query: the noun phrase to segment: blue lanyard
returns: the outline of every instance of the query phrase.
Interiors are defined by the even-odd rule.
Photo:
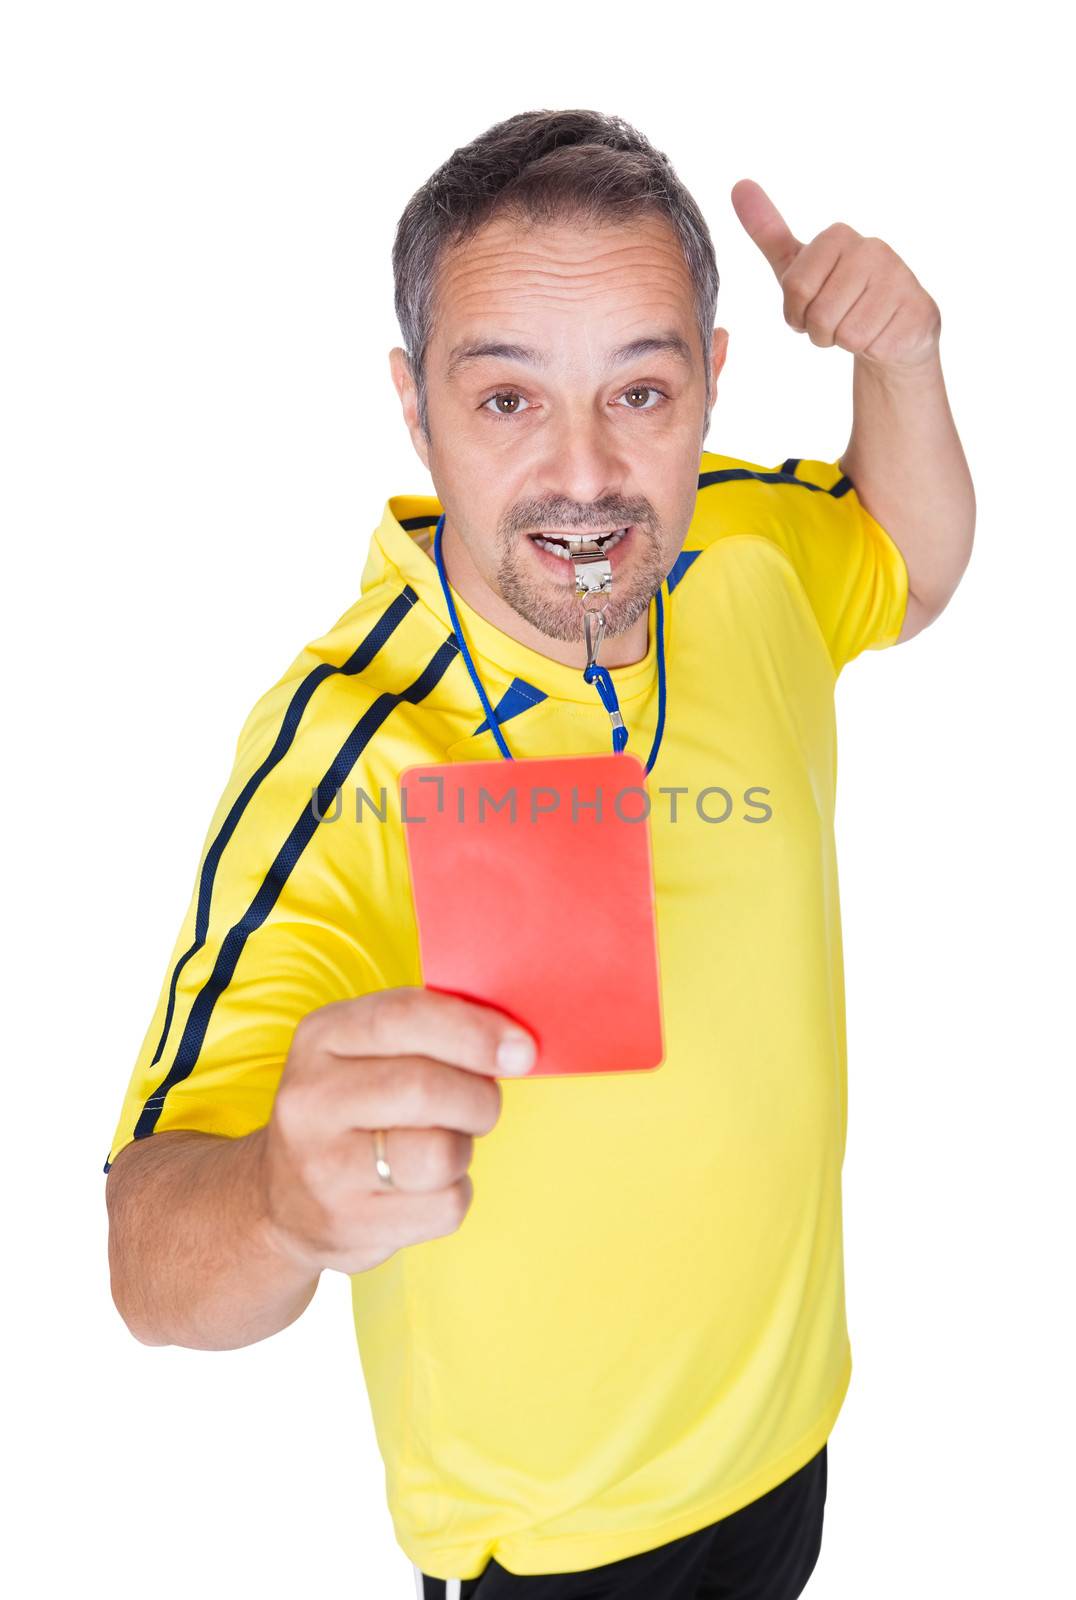
[[[514,759],[472,661],[458,617],[445,572],[441,540],[445,516],[443,512],[437,523],[434,539],[434,555],[438,573],[456,639],[492,731],[503,756],[507,759]],[[614,684],[608,669],[595,663],[583,671],[585,681],[594,683],[603,705],[614,719],[613,734],[613,751],[617,754],[625,748],[629,733],[619,716],[619,708]],[[645,770],[648,775],[656,761],[664,730],[666,699],[663,602],[660,587],[656,595],[656,620],[658,687],[658,716],[655,735]]]

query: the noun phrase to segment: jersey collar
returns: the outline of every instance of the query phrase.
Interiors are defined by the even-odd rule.
[[[443,508],[434,496],[402,495],[390,497],[373,537],[381,554],[415,590],[423,604],[434,613],[449,634],[453,631],[433,555],[433,535]],[[582,678],[582,668],[560,663],[512,638],[479,614],[452,587],[452,596],[468,647],[479,673],[490,667],[510,679],[517,676],[555,698],[573,700],[588,706],[598,705],[596,690]],[[641,661],[609,669],[621,704],[647,692],[657,679],[656,599],[650,600],[648,649]],[[669,648],[669,611],[667,586],[663,586],[666,653]]]

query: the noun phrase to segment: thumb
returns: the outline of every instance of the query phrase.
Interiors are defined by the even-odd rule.
[[[763,189],[751,179],[741,179],[733,186],[731,197],[734,208],[742,225],[764,255],[780,281],[791,262],[803,247]]]

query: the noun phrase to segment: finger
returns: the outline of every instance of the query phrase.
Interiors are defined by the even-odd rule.
[[[783,313],[789,326],[800,332],[807,332],[805,318],[807,309],[825,289],[841,258],[843,243],[842,237],[827,230],[806,245],[782,278],[784,302]]]
[[[369,1148],[367,1173],[372,1181],[369,1186],[380,1192],[438,1192],[454,1184],[467,1173],[473,1156],[474,1140],[472,1136],[441,1128],[413,1129],[395,1127],[384,1131],[384,1147],[392,1178],[392,1185],[384,1185],[376,1169],[376,1156],[372,1133],[368,1139]]]
[[[896,308],[891,287],[883,283],[870,283],[863,293],[841,318],[834,331],[834,342],[855,353],[864,352],[889,323]]]
[[[466,1174],[454,1184],[438,1191],[416,1192],[386,1190],[362,1197],[357,1203],[357,1215],[361,1216],[361,1244],[347,1244],[345,1227],[343,1237],[320,1251],[323,1265],[348,1274],[369,1270],[372,1252],[378,1265],[399,1249],[450,1234],[462,1225],[473,1199],[474,1187],[470,1175]],[[376,1220],[371,1234],[371,1216]]]
[[[844,223],[836,223],[825,229],[806,245],[784,275],[782,282],[785,320],[798,331],[807,331],[806,312],[823,291],[841,296],[844,292],[839,286],[858,277],[862,283],[876,274],[878,254],[865,247],[867,243],[859,233]],[[847,300],[844,309],[855,300]]]
[[[910,355],[909,333],[916,325],[916,318],[913,309],[904,304],[898,304],[884,321],[885,307],[879,318],[881,325],[871,336],[861,349],[863,354],[876,361],[901,360],[908,364],[914,363],[915,355]],[[924,344],[924,348],[929,348],[929,339]]]
[[[826,277],[805,305],[795,310],[799,331],[806,331],[814,344],[828,347],[835,343],[836,330],[857,304],[861,304],[870,284],[870,276],[862,258],[854,255],[838,255]]]
[[[317,1191],[321,1199],[334,1207],[349,1207],[361,1194],[403,1192],[428,1193],[448,1188],[467,1173],[474,1154],[474,1136],[438,1127],[420,1128],[391,1127],[384,1128],[384,1153],[392,1174],[392,1185],[384,1184],[376,1168],[377,1152],[372,1131],[350,1130],[343,1136],[318,1153]]]
[[[445,1128],[472,1135],[484,1135],[495,1126],[501,1112],[502,1092],[497,1081],[425,1056],[390,1056],[341,1059],[326,1057],[319,1071],[290,1093],[293,1102],[298,1094],[302,1103],[288,1107],[292,1130],[297,1134],[350,1129],[367,1130],[393,1128]]]
[[[419,986],[404,986],[371,993],[353,1001],[341,1001],[321,1008],[306,1020],[314,1027],[317,1046],[337,1056],[422,1055],[469,1071],[489,1075],[516,1075],[533,1064],[537,1044],[528,1031],[493,1007]],[[501,1046],[517,1041],[530,1047],[524,1061],[514,1065],[504,1057]]]
[[[779,281],[803,247],[764,190],[751,179],[743,179],[733,186],[731,196],[734,208],[741,223],[768,261]]]

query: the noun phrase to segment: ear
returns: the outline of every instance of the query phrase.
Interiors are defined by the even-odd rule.
[[[711,344],[710,385],[711,390],[710,405],[705,415],[702,433],[703,446],[708,435],[713,411],[717,398],[718,378],[724,364],[727,353],[728,333],[724,328],[714,328]]]
[[[407,352],[401,347],[395,347],[389,352],[390,369],[392,380],[400,399],[404,417],[415,450],[428,472],[429,466],[427,443],[419,424],[417,390],[413,378]]]
[[[716,394],[718,379],[727,355],[728,337],[728,331],[720,327],[715,327],[712,340],[711,369],[712,392]]]

